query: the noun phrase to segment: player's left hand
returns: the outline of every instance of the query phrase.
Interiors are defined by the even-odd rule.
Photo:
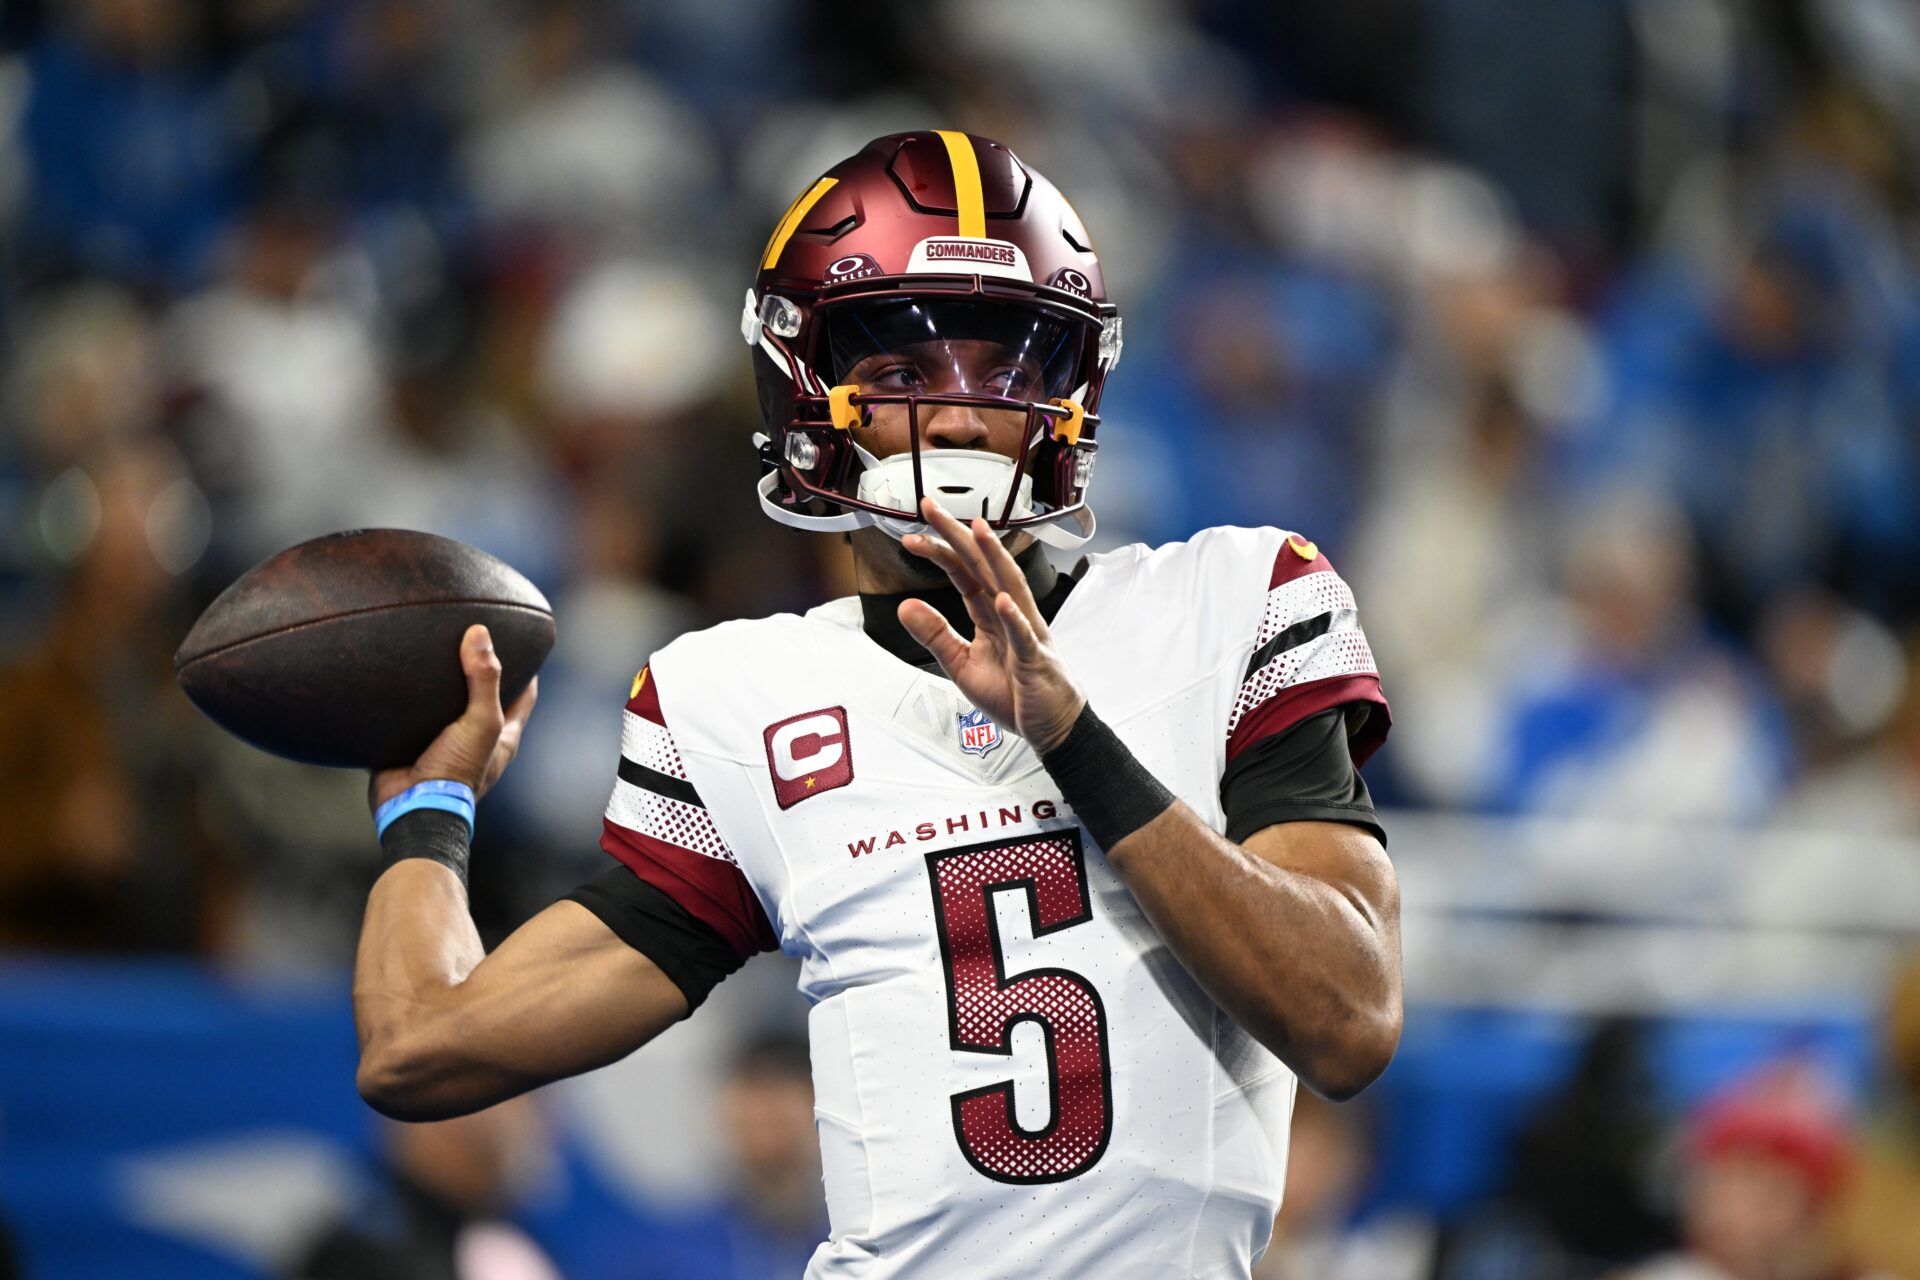
[[[929,650],[960,691],[996,723],[1019,734],[1042,753],[1064,739],[1086,703],[1061,661],[1020,567],[985,521],[976,518],[969,529],[929,498],[921,503],[921,513],[938,538],[915,534],[903,539],[904,548],[941,566],[962,595],[976,628],[973,640],[964,640],[934,607],[916,598],[901,603],[897,615],[910,634]]]

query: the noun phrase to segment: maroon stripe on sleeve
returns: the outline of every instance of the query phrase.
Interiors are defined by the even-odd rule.
[[[664,727],[665,722],[658,695],[657,683],[649,665],[642,672],[639,678],[639,687],[626,705],[626,709]]]
[[[1296,534],[1289,534],[1276,555],[1268,589],[1272,589],[1312,572],[1331,570],[1332,566],[1316,544]],[[1302,555],[1301,551],[1309,551],[1312,555]]]
[[[734,863],[687,850],[603,819],[602,849],[632,870],[642,880],[667,894],[674,902],[714,930],[743,958],[777,948],[777,939],[761,905],[740,869]]]
[[[1243,716],[1228,739],[1225,756],[1229,762],[1246,749],[1322,711],[1358,700],[1372,704],[1364,724],[1350,739],[1351,755],[1356,766],[1363,764],[1383,742],[1391,725],[1390,711],[1376,674],[1358,674],[1326,678],[1284,689]]]

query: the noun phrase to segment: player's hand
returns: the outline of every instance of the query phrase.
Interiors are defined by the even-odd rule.
[[[461,642],[460,659],[468,687],[468,704],[461,717],[443,730],[411,767],[376,771],[372,777],[368,798],[373,809],[419,782],[434,779],[456,780],[472,787],[477,798],[488,791],[516,755],[523,731],[537,698],[537,676],[509,709],[503,710],[499,699],[502,667],[486,627],[477,625],[468,628]]]
[[[976,631],[972,641],[964,640],[935,608],[919,599],[902,602],[897,616],[912,636],[930,651],[963,695],[1000,726],[1016,732],[1042,753],[1064,739],[1086,702],[1059,659],[1048,628],[1019,566],[984,520],[975,519],[969,529],[929,498],[921,503],[921,514],[939,538],[911,534],[902,541],[907,550],[939,564],[963,596]]]

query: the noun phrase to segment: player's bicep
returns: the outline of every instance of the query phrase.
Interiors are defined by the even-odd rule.
[[[1366,828],[1343,821],[1290,821],[1265,826],[1238,843],[1250,853],[1285,870],[1320,882],[1340,894],[1361,921],[1398,955],[1399,890],[1395,871],[1379,838]]]
[[[678,988],[648,957],[629,946],[591,912],[576,902],[562,901],[533,917],[457,981],[378,997],[356,990],[356,1006],[393,1005],[380,1033],[363,1036],[357,1083],[363,1098],[383,1114],[410,1122],[471,1113],[551,1081],[617,1061],[686,1014],[688,1004]]]
[[[602,1066],[622,1058],[686,1015],[690,1005],[680,989],[652,959],[623,940],[594,913],[576,901],[562,900],[542,911],[509,936],[460,983],[449,1038],[452,1051],[479,1059],[474,1065],[522,1078],[526,1088]]]

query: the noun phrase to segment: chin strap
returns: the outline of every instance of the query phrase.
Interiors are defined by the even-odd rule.
[[[873,521],[865,512],[849,511],[829,516],[806,515],[780,503],[774,496],[781,480],[778,471],[770,471],[759,480],[756,487],[763,513],[778,523],[799,529],[816,532],[848,532],[871,525]]]
[[[1048,523],[1026,527],[1026,531],[1032,534],[1037,541],[1060,550],[1074,550],[1080,548],[1093,538],[1097,529],[1096,519],[1091,509],[1083,505],[1079,510],[1070,514],[1058,516]],[[1076,528],[1071,530],[1065,524],[1071,520]]]

